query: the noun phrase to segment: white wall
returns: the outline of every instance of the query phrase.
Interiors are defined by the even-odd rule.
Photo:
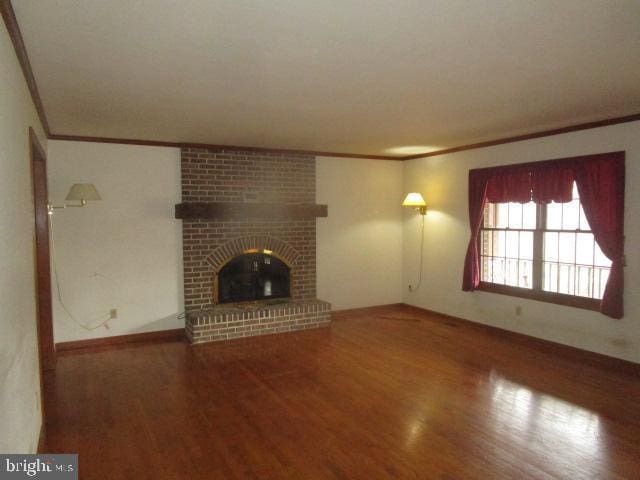
[[[317,220],[317,277],[318,297],[332,303],[334,309],[345,309],[402,302],[402,209],[400,205],[402,198],[402,162],[361,159],[318,157],[316,167],[316,202],[329,205],[329,216]]]
[[[27,453],[36,451],[41,424],[39,365],[37,348],[34,249],[34,217],[29,149],[29,126],[33,127],[42,145],[46,149],[46,141],[6,28],[0,27],[0,206],[0,250],[2,257],[0,275],[0,453]]]
[[[152,147],[61,141],[48,141],[50,200],[63,201],[72,183],[93,183],[102,197],[102,201],[90,202],[87,207],[57,210],[53,218],[53,236],[60,289],[64,303],[73,317],[84,326],[95,327],[108,318],[110,309],[116,308],[119,316],[94,330],[87,330],[78,325],[62,307],[57,298],[57,290],[54,276],[54,333],[56,342],[136,333],[184,327],[184,321],[177,318],[183,309],[181,221],[174,218],[174,205],[180,202],[180,151],[175,148]]]
[[[419,216],[405,213],[404,242],[404,299],[406,303],[549,340],[640,363],[640,248],[640,189],[636,188],[640,181],[640,121],[612,126],[415,160],[404,163],[404,191],[421,191],[430,207],[426,220],[424,277],[423,286],[414,294],[405,287],[416,279],[419,248]],[[483,292],[466,293],[461,290],[463,264],[469,236],[467,192],[469,169],[498,165],[543,160],[619,150],[626,150],[626,201],[625,222],[627,266],[625,270],[625,317],[618,321],[595,312]],[[515,308],[522,305],[522,316],[515,316]]]
[[[106,319],[111,308],[118,308],[118,318],[95,330],[88,331],[77,325],[55,298],[57,291],[54,278],[54,325],[56,342],[183,327],[184,322],[176,317],[183,307],[181,223],[173,218],[173,205],[180,202],[180,156],[179,149],[60,141],[49,141],[50,199],[63,200],[71,183],[93,182],[104,199],[91,203],[84,209],[68,209],[55,211],[53,228],[55,255],[63,300],[71,314],[83,324],[94,326]],[[321,158],[317,159],[317,203],[329,203],[329,217],[318,220],[317,250],[318,266],[318,297],[331,302],[339,309],[401,302],[402,251],[402,166],[400,162],[361,159]]]

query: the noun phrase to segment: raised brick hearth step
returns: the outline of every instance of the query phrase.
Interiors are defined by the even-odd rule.
[[[309,301],[293,301],[274,304],[266,304],[247,310],[245,306],[218,305],[212,309],[193,312],[188,313],[186,319],[186,335],[191,343],[200,343],[212,341],[218,341],[251,336],[323,327],[329,325],[331,321],[331,304],[318,299]]]

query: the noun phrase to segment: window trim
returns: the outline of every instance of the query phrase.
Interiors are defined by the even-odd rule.
[[[546,291],[542,289],[543,242],[544,232],[575,232],[592,233],[592,230],[579,230],[545,229],[547,218],[547,204],[536,204],[536,229],[516,229],[488,227],[480,226],[478,238],[478,252],[482,252],[482,231],[504,230],[523,231],[533,231],[532,289],[497,283],[487,282],[481,279],[476,290],[538,301],[594,311],[600,311],[601,299],[580,296]]]
[[[480,281],[476,289],[478,291],[493,293],[544,302],[595,311],[600,311],[600,299],[563,294],[553,292],[539,291],[518,287]]]

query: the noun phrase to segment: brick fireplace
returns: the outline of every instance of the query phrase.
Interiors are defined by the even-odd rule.
[[[197,343],[326,326],[330,321],[330,304],[316,298],[316,217],[327,215],[327,206],[315,204],[315,157],[306,155],[276,154],[251,151],[228,151],[215,149],[185,148],[181,151],[182,203],[176,206],[176,217],[183,220],[184,288],[187,336],[192,343]],[[272,257],[286,264],[290,272],[290,297],[235,303],[219,303],[219,272],[231,261],[245,254],[258,254],[268,260]]]

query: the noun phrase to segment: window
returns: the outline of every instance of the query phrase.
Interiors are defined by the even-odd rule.
[[[589,308],[597,308],[598,303],[588,299],[602,299],[612,263],[603,253],[594,238],[579,199],[577,187],[574,182],[572,200],[567,203],[538,204],[531,202],[523,204],[515,203],[487,203],[484,210],[483,222],[480,234],[481,288],[506,293],[516,294]],[[583,303],[566,297],[583,297]]]
[[[481,280],[486,282],[531,289],[533,285],[534,235],[536,228],[536,205],[531,202],[526,204],[508,203],[487,203],[484,213],[484,223],[481,233]]]
[[[465,257],[462,285],[463,291],[471,292],[478,289],[597,310],[612,318],[622,318],[624,314],[624,228],[625,152],[610,152],[583,156],[469,170],[469,222],[471,234]]]

